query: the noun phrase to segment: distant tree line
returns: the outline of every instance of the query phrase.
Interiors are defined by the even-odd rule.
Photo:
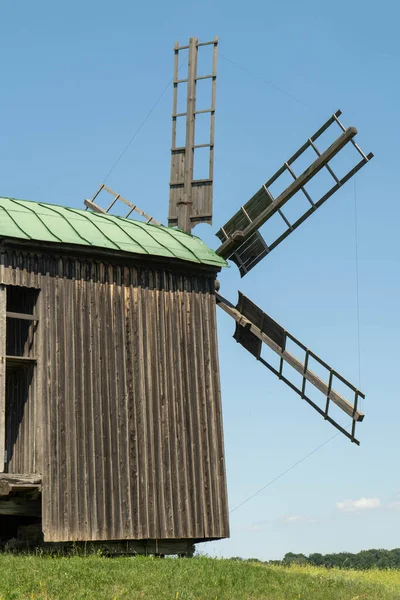
[[[326,554],[314,553],[307,556],[303,554],[287,553],[281,561],[277,560],[266,561],[264,564],[272,564],[286,566],[293,564],[300,565],[304,565],[323,566],[329,568],[337,567],[337,568],[362,570],[375,569],[400,569],[400,548],[391,550],[379,549],[364,550],[356,554],[345,552]],[[258,559],[245,559],[249,562],[263,562]],[[233,560],[244,560],[239,557],[233,557]]]
[[[326,554],[314,553],[307,556],[301,554],[287,553],[280,564],[287,565],[292,563],[301,564],[308,564],[316,566],[337,567],[347,569],[356,569],[363,570],[376,568],[380,569],[395,568],[400,569],[400,548],[391,550],[379,549],[364,550],[356,554],[345,552]]]

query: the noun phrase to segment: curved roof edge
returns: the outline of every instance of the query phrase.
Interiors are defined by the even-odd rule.
[[[0,197],[0,237],[14,238],[24,240],[84,246],[150,256],[159,256],[165,259],[176,259],[221,268],[227,265],[226,261],[195,236],[186,233],[181,230],[158,225],[144,223],[132,219],[51,204],[4,197]]]

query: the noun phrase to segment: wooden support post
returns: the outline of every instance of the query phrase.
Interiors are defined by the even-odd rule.
[[[186,134],[185,163],[183,197],[177,205],[178,219],[178,227],[187,232],[191,232],[191,219],[190,221],[192,198],[192,188],[194,165],[195,118],[196,104],[196,84],[198,44],[198,38],[190,38],[189,44],[187,96]]]
[[[3,473],[5,468],[5,454],[6,432],[6,287],[2,285],[0,287],[0,473]]]

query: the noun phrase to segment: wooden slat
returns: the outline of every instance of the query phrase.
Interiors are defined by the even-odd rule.
[[[5,451],[6,419],[6,294],[7,294],[5,286],[1,285],[0,288],[0,473],[4,473],[5,463],[4,459]]]
[[[36,364],[37,360],[35,357],[31,357],[15,356],[7,355],[6,358],[6,362],[7,366],[27,366]]]

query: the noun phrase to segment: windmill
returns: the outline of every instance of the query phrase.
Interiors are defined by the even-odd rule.
[[[342,112],[338,110],[274,173],[216,234],[221,243],[216,251],[219,256],[236,263],[242,278],[302,224],[373,157],[373,153],[365,154],[355,141],[356,127],[345,127],[339,118]],[[218,41],[217,37],[208,43],[192,37],[187,45],[174,44],[174,61],[171,166],[168,226],[177,227],[189,234],[198,223],[212,223],[214,164],[214,135]],[[235,306],[216,290],[216,304],[236,322],[234,339],[246,350],[271,371],[352,442],[359,444],[355,436],[356,423],[362,421],[364,416],[359,407],[360,399],[365,397],[363,393],[279,324],[239,290],[239,301]],[[93,197],[85,202],[86,208],[103,213],[112,212],[117,202],[122,203],[129,209],[126,217],[138,212],[148,223],[158,223],[133,203],[125,199],[103,183]],[[332,162],[347,147],[352,147],[360,158],[354,166],[340,175],[335,172]],[[209,115],[209,140],[199,145],[194,141],[197,115]],[[207,74],[198,74],[198,54],[207,45],[212,48],[212,71]],[[211,80],[210,104],[199,108],[196,99],[197,86],[200,80]],[[208,151],[208,177],[200,179],[194,177],[197,152],[201,149]],[[273,219],[280,219],[284,231],[266,240],[261,233],[261,228]],[[306,206],[293,221],[285,214],[284,207],[298,202],[299,195],[304,197]],[[312,197],[309,186],[322,171],[329,177],[324,179],[325,189],[318,185],[317,197]],[[351,419],[346,428],[331,415],[332,403]],[[178,92],[186,84],[186,111],[178,113]],[[186,50],[188,55],[187,75],[180,78],[179,57]],[[110,204],[103,209],[97,199],[102,190],[114,197]],[[177,122],[185,125],[185,145],[177,145]],[[288,365],[300,375],[301,383],[296,384],[291,381],[284,370]],[[266,347],[278,358],[278,367],[264,357],[263,352]],[[321,145],[324,134],[335,138],[325,149]],[[298,159],[308,164],[299,174],[295,170]],[[289,177],[291,182],[282,184],[278,194],[273,195],[271,190]],[[315,363],[326,374],[322,377],[310,368]],[[310,389],[320,392],[322,403],[316,401]],[[287,349],[289,345],[297,349],[300,358]],[[311,152],[312,158],[307,161],[307,157]]]

